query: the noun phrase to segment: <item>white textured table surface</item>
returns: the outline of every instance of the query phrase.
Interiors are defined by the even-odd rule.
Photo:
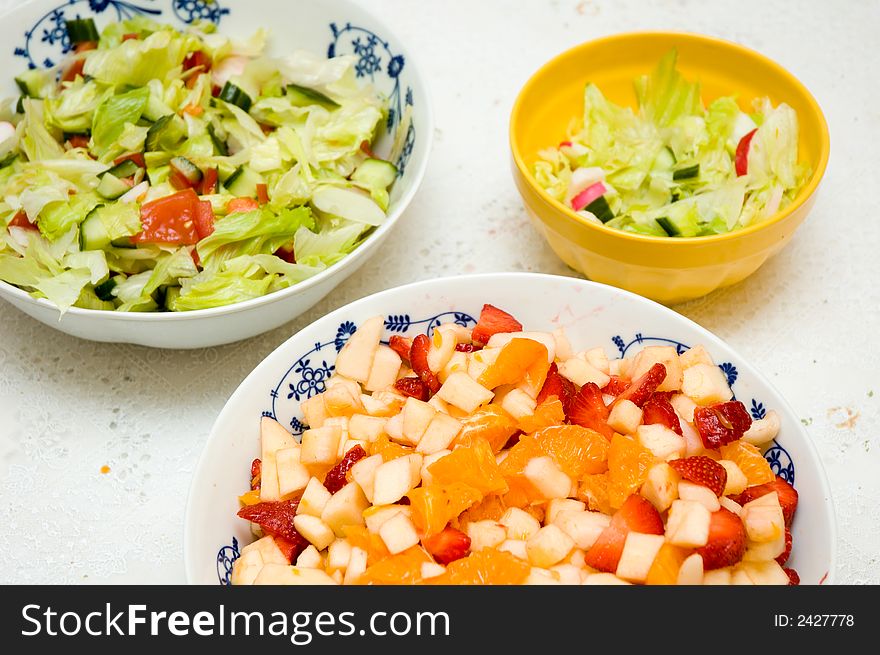
[[[265,356],[292,333],[328,311],[370,293],[415,280],[471,272],[523,270],[572,275],[531,229],[510,178],[506,135],[508,112],[519,87],[538,66],[560,51],[592,37],[636,29],[678,29],[718,35],[758,49],[795,73],[816,94],[830,125],[833,143],[831,162],[816,207],[789,247],[745,282],[675,309],[723,337],[761,369],[793,404],[819,448],[832,483],[839,521],[839,583],[880,583],[880,528],[873,507],[880,499],[880,350],[877,339],[880,322],[880,221],[877,217],[877,144],[880,140],[880,92],[875,82],[880,1],[851,2],[742,0],[732,3],[678,0],[443,1],[373,0],[369,2],[412,47],[431,87],[437,120],[434,150],[424,186],[397,230],[368,265],[306,315],[277,330],[241,344],[193,352],[160,351],[124,345],[101,345],[65,337],[0,302],[0,551],[5,555],[2,582],[129,583],[183,582],[182,525],[189,480],[213,420],[237,384]],[[2,10],[19,0],[0,0]]]

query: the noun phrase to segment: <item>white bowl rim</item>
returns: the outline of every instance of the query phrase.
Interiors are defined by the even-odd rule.
[[[319,273],[293,286],[252,299],[218,307],[180,312],[121,312],[71,307],[65,313],[76,316],[107,319],[111,321],[158,322],[179,322],[232,314],[275,302],[289,296],[295,295],[321,283],[347,266],[371,254],[368,246],[380,238],[396,224],[408,208],[423,182],[433,146],[434,130],[434,119],[432,97],[415,55],[407,48],[406,58],[412,66],[413,74],[420,86],[425,99],[424,115],[425,130],[424,153],[420,161],[414,161],[416,168],[410,187],[397,201],[397,207],[368,238],[352,252]],[[58,311],[57,305],[43,298],[35,298],[15,285],[0,280],[0,296],[8,294],[24,302]],[[389,28],[383,20],[365,6],[346,0],[369,15],[384,34],[397,38],[396,33]],[[7,19],[22,9],[41,0],[29,0],[0,13],[0,19]]]
[[[285,348],[304,331],[309,330],[316,322],[337,320],[338,316],[351,313],[383,296],[408,290],[442,287],[451,281],[465,279],[475,284],[498,281],[514,281],[525,278],[541,278],[551,281],[561,279],[582,285],[585,289],[598,288],[653,306],[654,310],[683,322],[709,342],[715,342],[721,345],[761,383],[765,385],[779,397],[778,410],[796,418],[796,414],[786,399],[764,375],[725,341],[694,321],[659,303],[639,295],[616,287],[578,278],[531,272],[498,272],[444,277],[418,281],[380,291],[347,304],[317,319],[292,335],[270,353],[246,376],[227,400],[211,428],[192,476],[184,516],[183,550],[186,579],[188,584],[197,584],[193,577],[195,568],[191,548],[190,530],[196,486],[205,473],[205,464],[204,452],[217,436],[227,413],[237,398],[249,384],[252,378],[257,378],[270,359],[277,353]],[[815,463],[822,495],[826,500],[822,509],[826,515],[830,541],[828,570],[821,584],[834,584],[837,566],[838,533],[836,511],[826,470],[810,435],[799,422],[795,421],[807,451]]]

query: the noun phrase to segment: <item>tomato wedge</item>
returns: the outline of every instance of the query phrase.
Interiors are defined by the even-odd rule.
[[[199,200],[195,192],[191,188],[141,205],[141,213],[142,232],[132,237],[132,241],[142,243],[163,243],[183,245],[198,243],[199,237],[196,226],[196,218]]]
[[[212,205],[210,201],[200,200],[197,205],[194,222],[199,241],[212,234],[214,230],[214,213]]]
[[[71,134],[67,140],[70,144],[72,148],[88,148],[89,142],[89,137],[85,135],[79,134]]]
[[[256,190],[257,198],[260,205],[266,205],[269,201],[268,190],[266,184],[256,184]]]
[[[247,197],[238,197],[240,198],[235,198],[229,201],[227,205],[227,213],[230,214],[240,212],[248,212],[259,208],[259,204],[255,199]]]
[[[217,193],[218,176],[218,172],[217,168],[209,168],[203,171],[203,177],[201,183],[200,195],[208,195]]]
[[[142,168],[146,168],[145,159],[143,153],[137,152],[133,153],[126,154],[116,158],[114,161],[114,165],[118,165],[125,161],[130,160],[135,163],[138,167]]]
[[[77,58],[64,72],[62,78],[61,77],[62,82],[74,81],[78,75],[82,77],[85,60],[82,58]]]
[[[38,227],[29,221],[25,212],[23,211],[18,211],[9,223],[7,227],[17,227],[29,230],[38,231]]]

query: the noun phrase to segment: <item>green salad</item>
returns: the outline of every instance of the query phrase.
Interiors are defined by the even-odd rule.
[[[733,96],[718,98],[704,108],[698,84],[684,79],[676,68],[677,53],[673,50],[663,57],[654,71],[634,80],[638,111],[612,104],[593,83],[585,86],[583,119],[572,122],[567,139],[556,147],[541,151],[533,169],[538,185],[586,219],[629,232],[654,236],[687,237],[723,234],[760,222],[790,204],[810,174],[807,167],[798,163],[798,123],[795,111],[784,102],[774,107],[767,97],[755,101],[752,113],[742,111]]]
[[[108,25],[100,35],[91,19],[69,21],[66,28],[74,51],[55,69],[25,71],[15,79],[22,95],[0,103],[0,278],[56,305],[63,312],[72,307],[121,311],[184,311],[217,307],[254,298],[300,283],[348,255],[385,219],[397,168],[372,153],[371,146],[387,119],[387,103],[373,87],[357,85],[352,57],[325,58],[299,50],[279,58],[264,55],[267,36],[262,30],[242,42],[214,33],[212,25],[195,25],[184,32],[141,17]]]

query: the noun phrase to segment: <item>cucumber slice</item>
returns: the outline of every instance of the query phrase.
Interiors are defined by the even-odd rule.
[[[120,178],[130,177],[136,173],[140,167],[136,163],[130,159],[127,159],[114,166],[104,173],[104,175],[111,175]]]
[[[682,236],[678,229],[668,217],[660,217],[655,220],[668,236],[673,237]]]
[[[594,215],[603,223],[607,223],[615,217],[613,212],[604,196],[600,196],[584,208],[587,212],[588,211]]]
[[[65,21],[67,33],[72,44],[77,44],[85,42],[97,42],[99,39],[99,34],[94,21],[91,17],[83,19],[76,19]]]
[[[167,311],[173,311],[172,307],[175,301],[180,297],[181,293],[181,287],[177,286],[169,286],[165,288],[164,307]]]
[[[95,250],[102,250],[110,244],[111,238],[105,225],[96,211],[92,211],[85,219],[80,227],[80,245],[82,251]]]
[[[397,176],[398,172],[397,168],[390,162],[383,160],[370,158],[360,164],[353,174],[351,179],[373,188],[387,188],[393,183]]]
[[[145,143],[147,151],[165,151],[172,150],[178,146],[186,137],[186,125],[182,118],[174,114],[169,114],[158,119],[149,129],[146,138]]]
[[[658,153],[653,164],[652,169],[656,171],[667,171],[672,169],[676,162],[675,156],[672,150],[668,146],[664,146]]]
[[[101,176],[99,184],[96,190],[98,194],[107,199],[114,199],[118,198],[128,191],[131,187],[113,174],[106,172]]]
[[[252,101],[251,97],[239,87],[227,81],[218,96],[219,99],[237,106],[246,112],[251,108]]]
[[[191,188],[196,185],[203,179],[203,171],[187,158],[180,156],[175,156],[170,160],[169,164],[173,172],[175,172],[185,180]]]
[[[312,203],[315,208],[322,212],[347,219],[356,222],[374,226],[380,225],[386,217],[385,213],[378,204],[366,195],[355,190],[329,186],[324,186],[317,189],[312,196]]]
[[[113,289],[117,286],[117,277],[111,277],[107,280],[94,288],[95,293],[100,300],[105,301],[112,301],[115,297],[112,293]]]
[[[26,70],[18,76],[14,78],[17,85],[24,97],[40,98],[42,90],[46,84],[46,79],[43,70],[39,69]]]
[[[226,143],[219,138],[212,123],[208,123],[207,127],[207,131],[210,137],[215,150],[220,156],[228,156],[228,149]]]
[[[673,172],[673,181],[679,181],[693,179],[699,177],[700,164],[696,164],[691,166],[679,169]]]
[[[294,84],[288,84],[286,88],[287,95],[293,105],[301,107],[306,107],[318,104],[328,109],[336,109],[341,105],[327,96],[317,91]]]
[[[247,167],[243,166],[238,169],[224,181],[223,186],[232,194],[238,197],[254,197],[256,194],[256,188],[258,184],[264,183],[262,176]]]

